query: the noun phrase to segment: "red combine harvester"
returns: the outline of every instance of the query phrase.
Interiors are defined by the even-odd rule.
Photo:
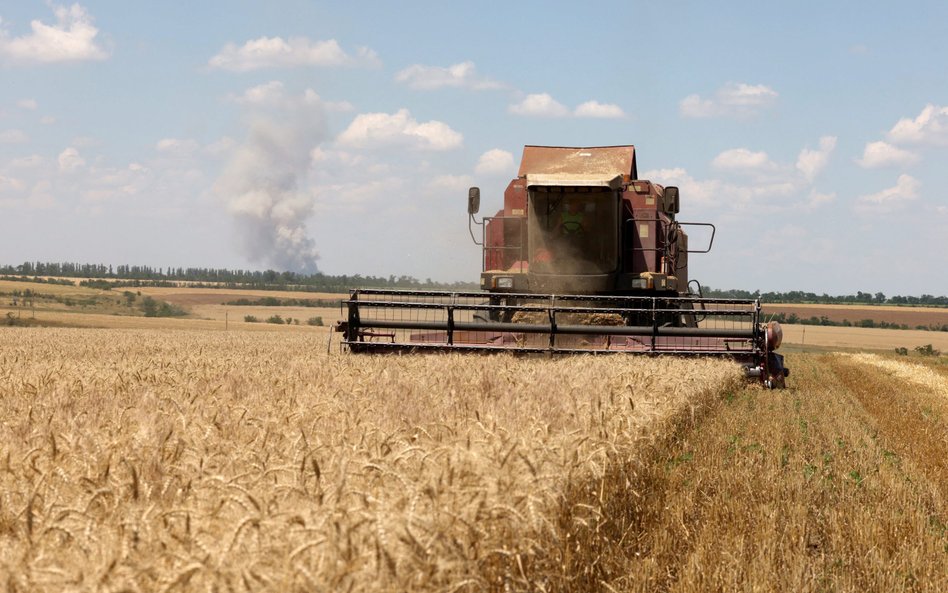
[[[788,373],[777,350],[783,334],[778,323],[762,323],[759,300],[702,298],[699,283],[688,279],[688,253],[708,253],[716,230],[710,223],[689,223],[676,220],[679,209],[679,190],[638,179],[634,146],[581,148],[525,146],[518,176],[505,189],[503,210],[478,222],[480,190],[472,187],[467,201],[472,239],[483,248],[482,292],[459,292],[353,289],[347,302],[348,318],[335,325],[351,353],[438,350],[567,354],[631,354],[728,357],[742,364],[748,377],[758,378],[766,387],[783,387]],[[685,228],[704,228],[708,244],[701,250],[690,249]],[[481,226],[480,240],[474,235],[474,224]]]

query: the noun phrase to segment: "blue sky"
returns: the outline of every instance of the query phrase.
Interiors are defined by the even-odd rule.
[[[711,254],[693,256],[691,275],[713,287],[841,293],[948,294],[948,38],[948,5],[941,3],[810,2],[514,3],[386,2],[223,2],[165,3],[17,1],[0,5],[0,261],[41,260],[241,268],[289,268],[450,280],[477,279],[481,254],[467,234],[466,188],[478,184],[484,211],[496,211],[525,144],[584,146],[636,144],[640,176],[682,188],[682,221],[715,222],[719,231]]]

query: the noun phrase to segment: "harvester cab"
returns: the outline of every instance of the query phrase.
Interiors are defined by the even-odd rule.
[[[427,291],[352,290],[347,301],[348,317],[336,326],[343,334],[343,343],[353,352],[445,350],[565,353],[625,353],[721,356],[733,358],[743,365],[748,376],[760,379],[767,387],[782,387],[788,372],[776,350],[783,334],[777,323],[762,324],[759,300],[702,298],[698,282],[688,280],[688,254],[710,252],[716,230],[712,223],[679,222],[679,189],[638,179],[634,145],[584,148],[525,146],[518,176],[507,185],[502,209],[493,216],[476,219],[480,206],[480,189],[471,187],[468,196],[469,227],[473,241],[482,247],[481,292],[459,293]],[[690,249],[687,228],[704,233],[701,249]]]
[[[518,177],[510,182],[505,192],[503,209],[479,221],[470,213],[470,224],[480,226],[481,238],[474,241],[483,247],[482,289],[492,292],[512,292],[596,295],[650,295],[679,296],[688,293],[688,239],[684,226],[705,226],[707,245],[701,252],[709,252],[714,234],[714,226],[706,223],[680,223],[676,219],[679,207],[678,189],[638,179],[634,146],[574,148],[526,146]],[[479,189],[472,188],[470,195],[479,197]]]

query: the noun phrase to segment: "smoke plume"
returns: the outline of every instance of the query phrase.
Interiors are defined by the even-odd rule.
[[[314,240],[307,234],[306,221],[314,212],[314,196],[305,189],[310,150],[324,139],[326,134],[322,108],[316,96],[310,92],[299,99],[284,98],[280,87],[277,95],[268,97],[266,102],[243,102],[250,111],[247,118],[248,133],[244,142],[236,147],[232,158],[215,184],[215,193],[223,198],[229,212],[236,220],[240,248],[251,261],[262,263],[275,269],[306,273],[316,273],[318,256]]]

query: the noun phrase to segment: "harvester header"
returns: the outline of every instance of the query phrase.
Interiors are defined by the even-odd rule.
[[[550,147],[525,145],[518,176],[507,185],[501,210],[478,221],[480,190],[473,186],[468,195],[469,227],[473,241],[482,247],[481,290],[474,293],[354,290],[347,301],[348,318],[336,325],[351,352],[426,350],[504,351],[560,353],[628,353],[726,356],[741,362],[747,373],[771,387],[783,386],[787,371],[777,350],[782,336],[778,323],[762,324],[758,300],[703,299],[700,284],[688,277],[688,255],[710,251],[716,228],[708,222],[679,222],[679,190],[638,178],[635,146],[581,147]],[[704,246],[692,249],[686,229],[702,231]]]

